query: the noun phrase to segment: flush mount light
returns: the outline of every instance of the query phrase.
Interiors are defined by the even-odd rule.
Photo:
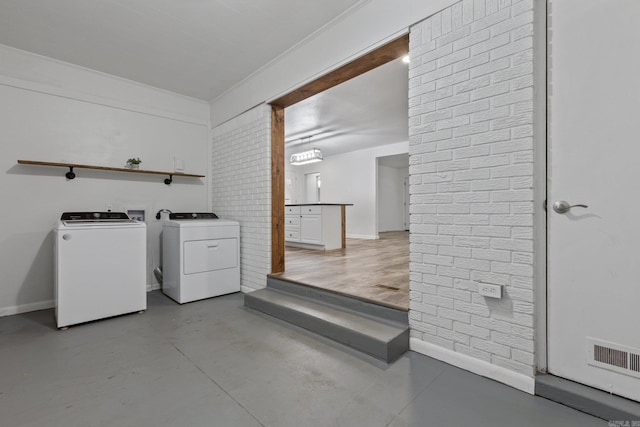
[[[410,56],[408,55],[406,55],[402,57],[402,61],[407,64],[410,62]]]
[[[322,153],[320,149],[314,148],[313,149],[298,153],[292,154],[290,158],[290,165],[302,165],[322,161],[323,159]]]

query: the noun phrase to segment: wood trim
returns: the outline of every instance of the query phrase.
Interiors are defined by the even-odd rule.
[[[272,273],[285,272],[284,218],[284,109],[294,104],[367,72],[375,68],[405,55],[409,53],[409,35],[407,34],[331,72],[271,102],[272,110],[272,142],[272,264]],[[343,237],[342,246],[346,248],[346,219],[343,215]]]
[[[346,248],[346,206],[342,204],[341,209],[341,229],[342,249]]]
[[[272,105],[271,114],[271,145],[272,197],[272,211],[271,215],[272,229],[272,249],[271,270],[272,274],[285,271],[285,242],[284,223],[285,209],[284,160],[284,154],[285,150],[284,143],[284,108],[279,106]]]
[[[271,105],[276,105],[285,108],[333,87],[405,55],[409,53],[409,35],[407,34],[331,72],[271,102]]]

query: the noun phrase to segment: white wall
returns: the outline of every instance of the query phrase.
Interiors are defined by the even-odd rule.
[[[542,201],[534,198],[534,150],[544,150],[544,133],[534,140],[534,0],[497,1],[475,1],[467,11],[462,1],[410,29],[410,121],[411,223],[410,306],[411,348],[481,374],[489,376],[531,393],[536,367],[534,331],[534,285],[545,278],[535,277],[534,214],[544,216]],[[478,293],[478,282],[504,285],[503,299],[485,298]]]
[[[241,286],[243,293],[266,287],[266,275],[271,272],[271,151],[270,147],[271,125],[271,108],[266,105],[261,105],[212,130],[213,153],[211,159],[212,172],[211,179],[211,190],[213,211],[226,218],[240,221],[241,255]]]
[[[9,48],[0,46],[0,144],[2,151],[0,162],[5,173],[0,177],[0,196],[3,201],[3,220],[0,224],[0,315],[52,307],[53,289],[53,226],[63,211],[103,210],[108,202],[116,209],[142,208],[147,210],[148,240],[147,281],[149,288],[157,284],[151,270],[160,264],[160,222],[155,222],[155,212],[161,208],[175,210],[207,210],[207,179],[175,179],[171,187],[163,184],[164,176],[76,170],[77,178],[69,182],[64,176],[66,169],[18,165],[18,159],[79,163],[123,167],[127,157],[142,157],[144,169],[173,170],[173,156],[184,159],[186,171],[208,175],[208,104],[124,80]]]
[[[405,230],[404,221],[404,179],[409,176],[409,168],[397,168],[378,164],[378,232]]]
[[[353,203],[346,209],[347,237],[373,239],[378,238],[377,231],[377,157],[407,153],[409,144],[405,142],[386,145],[364,150],[360,150],[332,156],[325,156],[322,162],[299,166],[289,166],[286,170],[286,180],[290,179],[298,185],[292,191],[292,200],[299,200],[291,203],[304,203],[304,174],[320,172],[321,180],[321,202],[328,203]],[[291,154],[287,151],[286,159]]]

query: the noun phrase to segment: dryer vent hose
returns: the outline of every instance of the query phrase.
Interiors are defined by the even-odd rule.
[[[156,267],[153,271],[155,276],[159,283],[160,284],[162,285],[163,281],[163,278],[162,267]]]

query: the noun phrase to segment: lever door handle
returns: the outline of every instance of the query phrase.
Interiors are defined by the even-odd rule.
[[[569,212],[571,208],[575,207],[588,208],[588,205],[583,204],[579,204],[571,205],[566,201],[562,200],[558,201],[557,201],[553,204],[553,208],[555,212],[562,214]]]

